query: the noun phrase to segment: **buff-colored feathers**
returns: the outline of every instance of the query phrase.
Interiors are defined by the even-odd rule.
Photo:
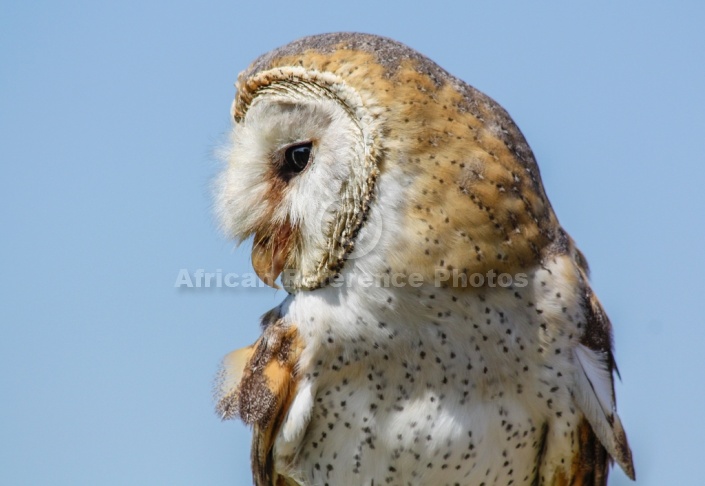
[[[241,381],[254,351],[255,345],[237,350],[230,353],[224,357],[216,384],[215,394],[217,403],[217,409],[222,419],[229,419],[239,414],[238,405],[238,395]]]

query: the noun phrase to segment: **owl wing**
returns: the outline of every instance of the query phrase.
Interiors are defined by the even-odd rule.
[[[603,486],[607,485],[608,468],[613,459],[633,481],[635,474],[631,452],[624,429],[616,410],[613,375],[617,371],[612,352],[611,324],[599,301],[588,285],[586,271],[582,271],[585,284],[583,300],[586,320],[586,328],[580,342],[574,350],[575,378],[572,394],[576,404],[583,413],[583,417],[576,426],[574,433],[577,440],[570,471],[558,470],[547,483],[553,485],[568,485]]]
[[[224,420],[238,417],[244,422],[253,427],[251,462],[255,486],[299,486],[295,482],[276,473],[274,466],[273,448],[275,439],[289,409],[296,391],[298,381],[296,366],[301,350],[301,345],[296,327],[284,324],[278,316],[266,315],[263,319],[264,331],[259,340],[251,346],[231,352],[224,358],[216,386],[217,412]]]
[[[631,453],[626,434],[616,410],[613,374],[618,373],[612,352],[611,331],[610,321],[596,296],[587,285],[583,302],[587,319],[586,332],[574,352],[575,362],[577,366],[576,386],[574,391],[575,399],[590,425],[594,434],[607,452],[620,466],[631,479],[636,479]],[[607,461],[603,461],[605,470]]]

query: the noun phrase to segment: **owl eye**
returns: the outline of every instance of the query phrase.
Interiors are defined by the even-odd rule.
[[[294,145],[287,148],[285,152],[285,168],[292,173],[299,173],[305,169],[310,159],[312,146],[312,142],[306,142],[300,144]]]

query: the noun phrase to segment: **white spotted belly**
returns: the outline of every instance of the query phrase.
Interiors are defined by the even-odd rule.
[[[434,294],[438,289],[420,289],[414,300],[424,305],[424,313],[402,313],[399,306],[387,310],[382,306],[362,316],[333,305],[329,313],[308,314],[308,309],[321,309],[328,300],[325,295],[300,307],[293,302],[288,311],[307,343],[300,369],[302,380],[297,396],[275,447],[277,467],[304,485],[497,485],[501,484],[528,485],[534,482],[545,435],[550,424],[553,436],[576,422],[568,379],[571,365],[566,350],[574,336],[553,325],[551,311],[579,313],[579,309],[560,305],[544,311],[532,286],[524,289],[509,289],[483,294],[468,294],[458,297]]]

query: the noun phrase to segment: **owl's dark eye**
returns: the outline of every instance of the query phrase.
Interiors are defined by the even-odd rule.
[[[288,147],[285,152],[285,167],[289,172],[298,173],[305,169],[310,159],[312,146],[312,142],[307,142]]]

